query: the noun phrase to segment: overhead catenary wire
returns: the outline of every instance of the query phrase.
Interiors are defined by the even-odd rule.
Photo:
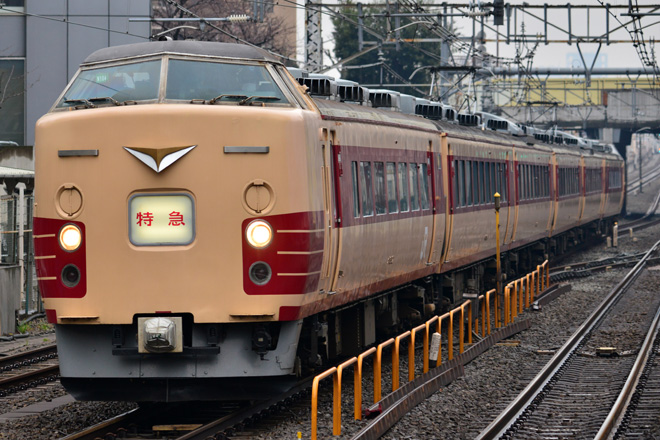
[[[629,23],[635,27],[635,31],[630,31],[626,25],[613,13],[608,8],[607,11],[625,30],[629,35],[637,52],[641,62],[646,65],[653,68],[654,74],[654,81],[658,81],[660,76],[660,72],[656,59],[651,60],[648,56],[643,38],[643,27],[641,25],[641,18],[639,14],[639,7],[636,0],[634,7],[631,0],[629,0],[629,13],[633,13],[633,9],[637,9],[637,13],[633,14]],[[603,0],[596,0],[601,6],[605,7]],[[641,35],[642,39],[638,39],[638,35]],[[657,8],[652,10],[657,10]]]
[[[147,40],[150,38],[143,35],[133,34],[128,31],[120,31],[104,27],[95,26],[78,22],[72,21],[66,18],[57,18],[44,15],[26,12],[20,9],[14,9],[11,7],[6,6],[0,3],[0,9],[9,12],[27,17],[31,17],[73,25],[91,29],[105,31],[118,34],[131,36]]]

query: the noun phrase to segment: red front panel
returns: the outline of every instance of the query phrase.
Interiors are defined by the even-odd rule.
[[[86,242],[85,225],[80,222],[34,217],[33,231],[35,250],[35,262],[40,291],[43,298],[83,298],[86,294]],[[82,242],[79,248],[73,252],[66,251],[60,247],[58,239],[61,228],[68,224],[76,224],[82,232]],[[74,265],[80,270],[80,280],[76,286],[68,287],[62,281],[62,271],[69,263]]]
[[[271,225],[273,229],[273,240],[265,249],[255,249],[245,240],[245,231],[248,225],[254,218],[245,219],[242,223],[242,229],[243,279],[244,291],[249,295],[268,295],[303,294],[317,290],[323,258],[324,235],[323,222],[323,212],[306,212],[260,217]],[[249,271],[252,264],[259,261],[267,263],[272,268],[272,277],[269,282],[264,285],[257,285],[250,280]]]

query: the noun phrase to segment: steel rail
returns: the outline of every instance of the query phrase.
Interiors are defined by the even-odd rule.
[[[634,364],[623,388],[611,410],[594,439],[597,440],[606,440],[617,426],[618,427],[627,408],[647,362],[657,336],[658,326],[660,323],[660,307],[658,307],[653,321],[638,354]]]
[[[39,359],[45,356],[53,358],[57,355],[56,344],[41,347],[36,349],[21,353],[4,357],[0,357],[0,371],[7,371],[41,361],[46,359]],[[55,356],[51,356],[53,353]]]
[[[660,166],[658,166],[645,173],[643,177],[643,183],[642,181],[643,186],[647,185],[654,180],[657,179],[660,174]],[[639,177],[635,177],[628,181],[626,191],[629,195],[639,189],[639,181],[640,181]]]
[[[48,375],[55,374],[59,371],[59,365],[49,365],[49,366],[37,369],[39,370],[30,371],[13,376],[0,379],[0,389],[5,388],[12,384],[26,381]]]
[[[582,268],[578,266],[572,267],[567,270],[562,270],[558,268],[553,272],[551,272],[550,278],[553,283],[558,283],[565,281],[589,276],[593,273],[606,271],[615,268],[630,267],[637,263],[642,257],[636,257],[631,259],[626,259],[616,262],[605,263],[598,265],[594,265]],[[647,262],[649,264],[656,264],[660,263],[660,258],[655,257],[653,258],[649,258]]]
[[[611,257],[600,260],[581,262],[555,266],[550,268],[550,275],[561,272],[565,272],[578,269],[589,269],[615,265],[622,263],[626,263],[637,262],[644,256],[645,252],[637,254],[629,255],[622,255],[618,257]]]
[[[285,400],[294,395],[310,388],[313,380],[314,376],[303,379],[285,393],[267,401],[259,402],[246,408],[243,408],[204,425],[176,439],[181,440],[203,440],[213,438],[224,431],[231,430],[237,425],[239,425],[262,412],[281,403]]]
[[[556,353],[521,393],[509,404],[505,410],[475,438],[480,439],[495,439],[503,435],[542,390],[580,345],[580,344],[603,318],[618,298],[629,288],[639,275],[650,257],[660,246],[660,241],[657,241],[646,253],[630,272],[625,276],[578,329]]]
[[[99,439],[99,432],[113,432],[126,425],[138,416],[140,408],[136,408],[129,411],[106,420],[81,431],[74,433],[62,438],[61,440],[90,440]]]
[[[619,228],[619,234],[622,235],[628,233],[633,230],[638,229],[636,230],[643,229],[659,224],[660,220],[657,219],[653,220],[649,220],[649,218],[653,217],[660,204],[660,190],[650,205],[645,214],[640,218],[632,221],[626,224]]]

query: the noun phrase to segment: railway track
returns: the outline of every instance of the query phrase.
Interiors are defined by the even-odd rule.
[[[644,215],[640,218],[631,221],[619,226],[619,234],[623,236],[626,234],[630,233],[631,230],[637,230],[647,228],[659,223],[660,219],[652,219],[657,209],[660,204],[660,192],[658,192]]]
[[[657,321],[658,316],[656,313],[656,326],[651,328],[656,333],[648,332],[653,335],[653,342],[648,344],[650,350],[646,351],[643,368],[637,375],[631,377],[630,381],[636,381],[636,385],[628,403],[618,421],[618,425],[612,439],[627,438],[658,438],[660,434],[660,414],[658,410],[658,397],[660,393],[660,368],[657,364],[657,357],[660,352],[660,339],[658,335]]]
[[[5,397],[10,394],[55,381],[59,375],[59,366],[56,360],[57,356],[56,345],[51,345],[11,356],[0,357],[0,397]]]
[[[642,185],[646,186],[654,180],[660,176],[660,166],[659,166],[652,169],[644,174],[643,179]],[[638,175],[631,180],[627,184],[627,190],[626,188],[627,195],[639,190],[639,179]]]
[[[620,414],[624,412],[619,406],[626,402],[628,398],[618,396],[619,391],[629,389],[625,378],[637,363],[632,353],[620,353],[614,348],[598,348],[598,335],[616,332],[617,319],[612,317],[617,304],[626,299],[628,307],[636,302],[628,297],[636,295],[636,290],[631,288],[660,245],[660,241],[655,244],[613,290],[609,292],[599,306],[561,348],[557,350],[552,358],[529,384],[489,426],[480,433],[479,439],[504,438],[558,438],[595,437],[606,421],[613,417],[608,413]],[[652,324],[648,315],[641,314],[636,318],[649,328],[652,334],[656,333],[658,311]],[[608,421],[610,426],[616,426],[616,421]]]
[[[285,394],[274,399],[253,403],[241,402],[214,402],[192,405],[156,405],[138,408],[112,418],[79,432],[63,438],[62,440],[93,440],[103,438],[120,438],[128,440],[150,438],[166,438],[182,440],[196,440],[242,438],[249,438],[260,432],[268,432],[269,427],[278,416],[293,407],[300,406],[300,410],[307,409],[309,405],[308,390],[311,385],[313,376],[300,382]]]
[[[594,261],[577,263],[569,265],[550,268],[550,277],[551,283],[557,283],[567,281],[573,279],[582,278],[590,276],[594,273],[624,267],[633,267],[642,259],[644,254],[636,254],[634,255],[621,255],[614,257]],[[660,264],[660,258],[656,257],[654,258],[648,258],[647,265],[655,265]]]

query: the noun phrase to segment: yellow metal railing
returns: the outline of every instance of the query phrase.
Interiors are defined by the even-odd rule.
[[[363,352],[359,356],[351,358],[336,367],[331,368],[316,376],[313,380],[311,410],[312,429],[311,436],[313,440],[317,439],[318,388],[321,380],[333,375],[333,436],[341,435],[341,383],[343,370],[352,365],[354,370],[354,420],[362,420],[362,384],[363,362],[366,357],[375,354],[373,362],[373,386],[374,404],[382,400],[382,369],[383,349],[392,345],[392,393],[399,388],[400,378],[400,346],[402,340],[409,339],[408,350],[408,382],[415,380],[415,341],[421,331],[423,339],[423,373],[429,372],[429,344],[433,323],[440,338],[436,367],[442,364],[442,322],[447,319],[447,359],[452,361],[454,353],[454,315],[460,314],[458,330],[458,353],[464,353],[466,338],[468,344],[472,344],[473,326],[473,300],[467,300],[456,308],[440,316],[434,316],[422,324]],[[504,326],[513,323],[515,318],[531,305],[538,294],[549,287],[549,266],[547,260],[534,271],[510,283],[505,288],[502,300],[503,316],[500,316],[500,300],[495,288],[477,297],[477,305],[481,313],[474,321],[474,333],[484,337],[491,334],[492,325],[500,329],[502,317]]]

